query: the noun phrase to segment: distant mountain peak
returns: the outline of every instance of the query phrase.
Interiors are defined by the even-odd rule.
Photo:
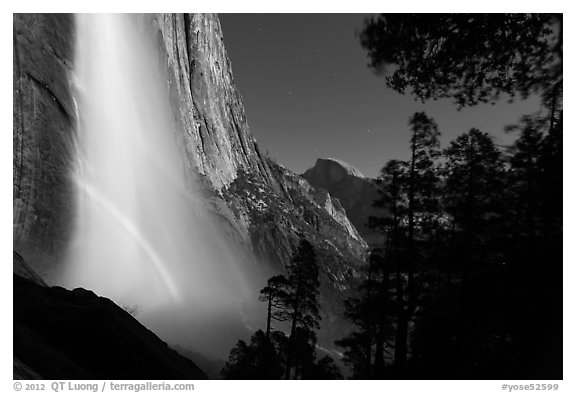
[[[326,167],[327,170],[334,172],[339,170],[340,168],[343,172],[343,174],[361,178],[365,178],[361,171],[356,168],[350,164],[342,160],[328,157],[329,158],[318,158],[315,165],[312,169],[322,167]]]
[[[302,175],[313,187],[324,189],[333,197],[337,198],[345,210],[347,216],[364,239],[370,244],[375,245],[382,241],[381,234],[368,227],[368,217],[373,216],[380,216],[387,213],[373,206],[373,202],[379,197],[378,190],[373,180],[365,176],[357,169],[342,160],[331,158],[319,158],[313,167],[309,169]]]

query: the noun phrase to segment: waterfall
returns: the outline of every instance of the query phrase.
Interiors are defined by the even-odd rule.
[[[124,14],[77,14],[77,41],[73,83],[78,114],[76,162],[72,175],[76,186],[76,224],[61,284],[67,287],[85,287],[112,299],[118,304],[139,310],[138,319],[167,340],[186,345],[190,340],[197,348],[213,346],[220,338],[214,334],[238,313],[244,302],[253,302],[257,295],[247,285],[238,257],[209,215],[207,202],[200,196],[195,180],[186,175],[182,149],[178,145],[172,119],[167,85],[153,40],[142,17]]]

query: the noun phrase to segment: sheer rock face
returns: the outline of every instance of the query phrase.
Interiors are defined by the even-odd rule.
[[[226,53],[220,23],[216,15],[208,14],[163,14],[153,18],[160,30],[159,39],[159,52],[165,52],[174,114],[177,124],[184,130],[186,149],[190,162],[195,162],[199,173],[205,176],[217,191],[230,184],[236,177],[240,170],[255,174],[269,184],[274,183],[268,164],[263,158],[254,139],[250,133],[244,110],[242,98],[234,85],[230,61]]]
[[[316,161],[314,166],[306,171],[302,176],[313,186],[327,191],[342,204],[346,212],[348,218],[367,242],[372,245],[376,245],[382,242],[382,235],[373,230],[368,227],[368,216],[380,216],[388,214],[381,209],[376,208],[372,206],[373,202],[379,198],[378,188],[372,179],[364,177],[357,169],[342,161],[330,158],[321,158]]]
[[[230,239],[238,244],[266,270],[280,271],[289,261],[301,234],[314,244],[321,263],[322,301],[330,304],[327,322],[342,321],[338,303],[363,264],[367,246],[347,217],[341,205],[326,192],[315,189],[305,180],[261,154],[248,126],[241,97],[234,84],[230,61],[227,56],[219,20],[213,14],[160,14],[149,16],[146,22],[158,49],[160,64],[164,67],[169,90],[176,138],[185,158],[182,165],[190,176],[191,185],[200,183],[205,196],[211,200],[215,216]],[[73,202],[69,173],[73,158],[71,149],[76,119],[70,85],[74,37],[73,20],[70,16],[48,15],[14,15],[14,52],[14,248],[50,283],[47,273],[65,249],[72,222]]]
[[[35,261],[35,267],[46,274],[65,246],[70,225],[73,200],[69,178],[71,159],[72,132],[76,121],[74,105],[69,85],[73,54],[73,15],[14,14],[13,20],[13,233],[14,248],[30,261]]]

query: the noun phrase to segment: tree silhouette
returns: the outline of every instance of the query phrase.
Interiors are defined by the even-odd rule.
[[[342,373],[339,368],[335,363],[333,359],[329,356],[324,356],[315,363],[303,371],[303,379],[322,380],[328,380],[343,379]]]
[[[560,168],[557,158],[559,142],[546,142],[547,120],[531,116],[510,129],[521,134],[510,151],[508,162],[487,133],[473,129],[455,139],[444,152],[444,163],[442,167],[442,207],[452,223],[447,238],[441,245],[440,257],[457,264],[460,268],[455,280],[437,284],[422,276],[423,283],[429,288],[428,293],[420,298],[412,336],[412,360],[410,372],[419,378],[473,378],[526,378],[535,374],[548,378],[561,375],[562,324],[561,267],[561,226],[552,214],[549,219],[557,224],[547,225],[546,199],[558,201],[561,194],[552,188],[546,189],[545,162],[556,162],[548,168]],[[534,337],[547,337],[544,343]],[[536,320],[530,317],[536,314],[542,316]],[[556,153],[543,153],[548,148]]]
[[[415,280],[415,268],[417,257],[415,233],[416,225],[415,220],[417,213],[419,216],[420,226],[423,230],[430,225],[438,208],[438,188],[437,165],[436,161],[440,155],[439,137],[440,133],[437,124],[423,112],[417,112],[409,120],[412,135],[410,141],[411,156],[408,183],[408,201],[407,218],[408,222],[407,235],[407,250],[406,267],[407,277],[406,290],[407,298],[405,302],[398,294],[399,302],[406,303],[398,307],[398,317],[395,344],[395,365],[397,375],[403,375],[408,352],[408,332],[409,324],[417,305],[417,290]]]
[[[394,351],[395,373],[397,377],[405,375],[408,351],[409,327],[417,306],[418,289],[415,280],[417,265],[423,256],[419,249],[421,244],[435,226],[439,209],[439,182],[437,161],[441,153],[438,138],[440,134],[436,123],[423,112],[413,114],[409,121],[412,135],[410,140],[411,158],[409,162],[392,160],[382,169],[378,182],[380,198],[374,202],[374,206],[388,209],[392,216],[369,217],[369,225],[383,233],[383,248],[373,250],[368,266],[367,277],[359,287],[357,296],[346,301],[346,316],[357,328],[348,336],[336,342],[345,349],[345,362],[350,365],[356,378],[383,378],[386,370],[384,359],[385,347],[391,347],[388,341],[391,331],[392,314],[395,314]],[[395,278],[394,307],[392,307],[389,277],[393,273]]]
[[[289,283],[286,277],[282,275],[277,275],[270,278],[267,283],[267,286],[262,289],[260,293],[260,300],[267,303],[267,321],[266,334],[270,339],[271,331],[271,326],[272,320],[283,322],[287,321],[289,318],[288,312],[286,307],[286,303],[288,295],[288,287]]]
[[[315,251],[310,242],[302,238],[297,250],[287,268],[287,274],[288,290],[284,302],[290,324],[290,333],[286,356],[285,378],[290,379],[293,365],[298,365],[306,362],[304,358],[300,357],[304,352],[302,348],[302,337],[306,336],[308,345],[313,348],[315,344],[315,335],[314,330],[319,328],[320,315],[318,302],[319,286],[319,275]]]
[[[408,89],[422,101],[447,97],[451,98],[461,107],[497,100],[503,93],[512,96],[519,94],[524,98],[533,93],[541,94],[553,117],[561,101],[562,87],[562,15],[550,14],[382,14],[378,18],[367,20],[360,36],[361,44],[368,52],[371,67],[380,72],[390,72],[386,77],[387,85],[403,94]]]
[[[387,339],[391,334],[391,317],[393,313],[389,282],[390,270],[385,255],[380,254],[383,250],[378,249],[373,251],[369,257],[368,270],[366,279],[362,281],[357,291],[357,295],[346,300],[345,307],[345,316],[355,327],[354,331],[342,339],[335,341],[338,346],[345,348],[344,357],[344,362],[351,367],[354,379],[375,379],[382,378],[384,371],[384,352]]]
[[[393,267],[395,280],[395,300],[396,328],[394,348],[395,358],[405,362],[405,348],[400,341],[407,340],[406,301],[405,297],[406,261],[408,257],[408,245],[406,227],[410,203],[409,190],[412,178],[412,162],[390,160],[382,169],[378,180],[380,199],[374,202],[374,207],[389,208],[392,215],[384,218],[370,217],[370,225],[374,228],[379,228],[385,236],[385,254],[384,259],[387,263],[387,269]],[[385,320],[380,319],[381,323],[381,330],[377,339],[375,355],[375,369],[377,377],[384,377],[384,367],[383,356],[386,326]],[[389,277],[382,275],[382,289],[386,288],[384,282]],[[382,304],[382,311],[389,308]],[[396,373],[400,370],[401,366],[397,366]],[[406,329],[404,332],[398,329]],[[414,173],[414,182],[416,181]],[[402,323],[398,322],[402,319]]]
[[[332,360],[326,358],[316,361],[316,329],[318,329],[320,320],[318,298],[320,285],[318,268],[314,248],[310,242],[301,237],[299,245],[286,269],[286,275],[277,275],[270,278],[266,286],[260,292],[260,300],[267,304],[267,325],[266,332],[259,331],[253,336],[250,346],[241,339],[231,351],[229,359],[222,373],[227,379],[273,379],[282,375],[287,379],[309,379],[342,378],[339,370]],[[290,333],[286,335],[281,329],[273,329],[272,321],[288,324]],[[264,361],[271,361],[270,365],[266,365]]]
[[[381,255],[390,274],[378,273],[370,263],[365,278],[353,297],[346,301],[346,316],[354,324],[354,332],[336,343],[344,348],[344,361],[351,367],[354,378],[378,378],[386,375],[382,348],[386,345],[394,349],[394,378],[525,378],[537,375],[547,378],[561,378],[562,362],[562,134],[563,120],[562,97],[562,15],[527,14],[475,15],[384,15],[367,23],[361,37],[362,43],[369,52],[372,67],[387,73],[386,84],[402,93],[409,91],[421,100],[451,98],[461,107],[494,101],[505,95],[526,97],[530,94],[539,94],[548,112],[524,117],[507,131],[520,134],[505,156],[487,133],[473,128],[456,139],[440,154],[438,126],[422,111],[411,116],[410,160],[391,161],[383,168],[377,181],[381,197],[373,205],[386,209],[387,215],[370,218],[371,227],[380,230],[383,236]],[[390,330],[395,334],[392,346],[387,340]],[[391,301],[395,304],[395,314],[389,313]],[[393,277],[394,286],[383,284]]]
[[[452,246],[458,250],[461,270],[460,315],[454,326],[459,329],[456,338],[461,341],[467,336],[475,311],[471,306],[472,289],[471,278],[476,269],[486,269],[481,264],[487,262],[490,251],[495,250],[490,241],[497,228],[496,221],[502,218],[498,213],[501,203],[501,195],[504,184],[504,163],[500,152],[488,134],[473,128],[455,139],[444,152],[446,160],[444,167],[445,182],[444,203],[447,212],[452,215],[454,228]]]
[[[468,132],[457,137],[444,152],[446,162],[443,169],[445,177],[444,202],[446,211],[452,215],[456,232],[461,235],[463,243],[462,249],[465,254],[462,262],[463,278],[465,282],[473,257],[481,259],[481,236],[494,228],[495,212],[501,202],[501,194],[504,184],[504,163],[500,152],[488,134],[473,128]]]
[[[230,353],[229,359],[226,363],[221,373],[225,379],[240,379],[244,380],[263,379],[280,379],[282,370],[280,361],[273,344],[267,335],[262,331],[258,329],[251,338],[250,346],[241,339]]]
[[[518,132],[519,137],[510,150],[507,192],[509,206],[504,220],[508,223],[509,241],[505,249],[510,265],[510,273],[515,279],[509,285],[515,296],[515,316],[514,333],[518,343],[518,351],[515,355],[528,371],[536,372],[534,364],[524,364],[523,360],[532,352],[547,361],[543,369],[552,374],[561,368],[562,328],[562,279],[563,275],[562,256],[562,132],[562,117],[560,112],[559,121],[550,133],[547,121],[537,116],[524,116],[517,125],[509,127],[509,131]],[[546,345],[540,342],[532,343],[533,337],[540,335],[548,337]],[[543,317],[537,321],[529,321],[529,316],[533,313],[537,313]]]

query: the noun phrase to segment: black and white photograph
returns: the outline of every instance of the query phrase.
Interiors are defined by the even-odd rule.
[[[565,363],[563,221],[563,13],[387,13],[384,2],[376,13],[282,13],[12,13],[13,73],[13,214],[12,349],[14,389],[58,391],[53,385],[28,385],[27,380],[69,381],[60,391],[80,391],[93,385],[74,385],[74,381],[108,381],[106,392],[118,381],[283,380],[496,381],[488,391],[563,390]],[[182,385],[182,390],[206,390],[199,385]],[[190,3],[184,10],[205,9]],[[369,389],[385,391],[385,383]]]

